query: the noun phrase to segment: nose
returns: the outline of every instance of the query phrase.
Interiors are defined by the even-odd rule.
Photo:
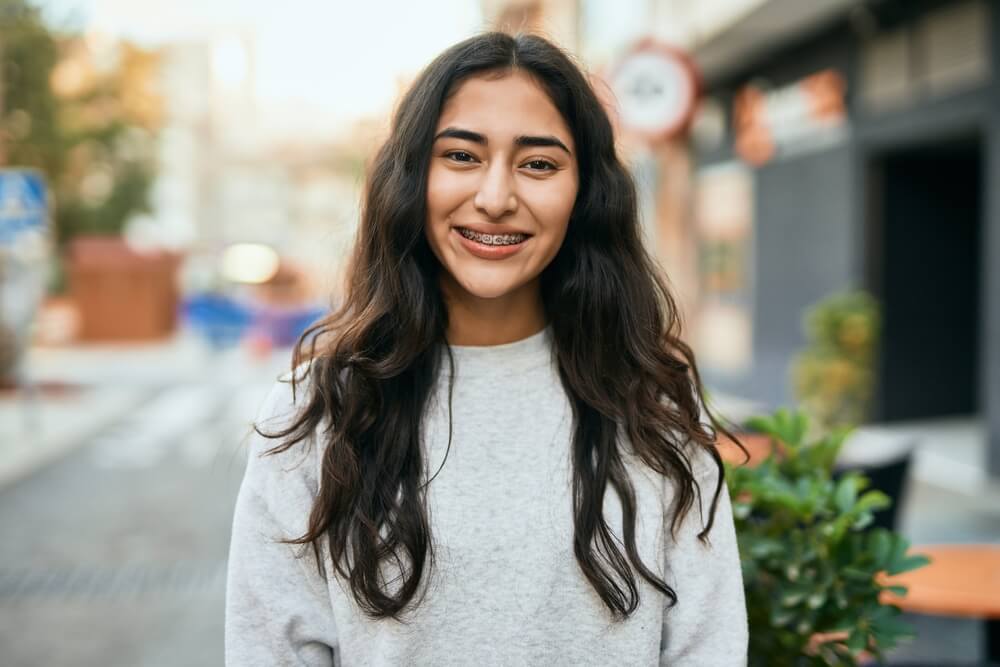
[[[493,219],[501,218],[516,212],[518,202],[511,173],[503,161],[496,160],[485,171],[474,199],[474,205],[479,212]]]

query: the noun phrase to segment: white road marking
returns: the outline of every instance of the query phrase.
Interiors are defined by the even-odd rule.
[[[212,464],[221,450],[244,437],[259,405],[269,388],[270,384],[251,383],[236,387],[216,384],[185,384],[171,387],[95,439],[90,460],[96,467],[104,469],[148,469],[177,456],[184,465],[195,468],[202,468]]]

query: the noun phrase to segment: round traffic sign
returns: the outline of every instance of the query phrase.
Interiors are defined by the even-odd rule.
[[[610,73],[609,83],[618,103],[619,120],[624,128],[654,140],[668,138],[685,130],[692,119],[698,94],[698,80],[694,66],[684,53],[670,46],[651,40],[644,40],[634,47]]]

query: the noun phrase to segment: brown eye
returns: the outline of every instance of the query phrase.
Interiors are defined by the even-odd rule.
[[[555,170],[556,166],[550,162],[543,160],[532,160],[524,165],[530,169],[542,171],[549,170]]]
[[[446,156],[457,162],[472,162],[476,160],[472,155],[467,152],[463,151],[452,151],[448,153],[447,152]]]

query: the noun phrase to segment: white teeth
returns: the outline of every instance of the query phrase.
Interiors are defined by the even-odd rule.
[[[528,237],[524,234],[484,234],[463,228],[458,228],[459,233],[468,239],[489,245],[510,245],[519,243],[523,241]]]

